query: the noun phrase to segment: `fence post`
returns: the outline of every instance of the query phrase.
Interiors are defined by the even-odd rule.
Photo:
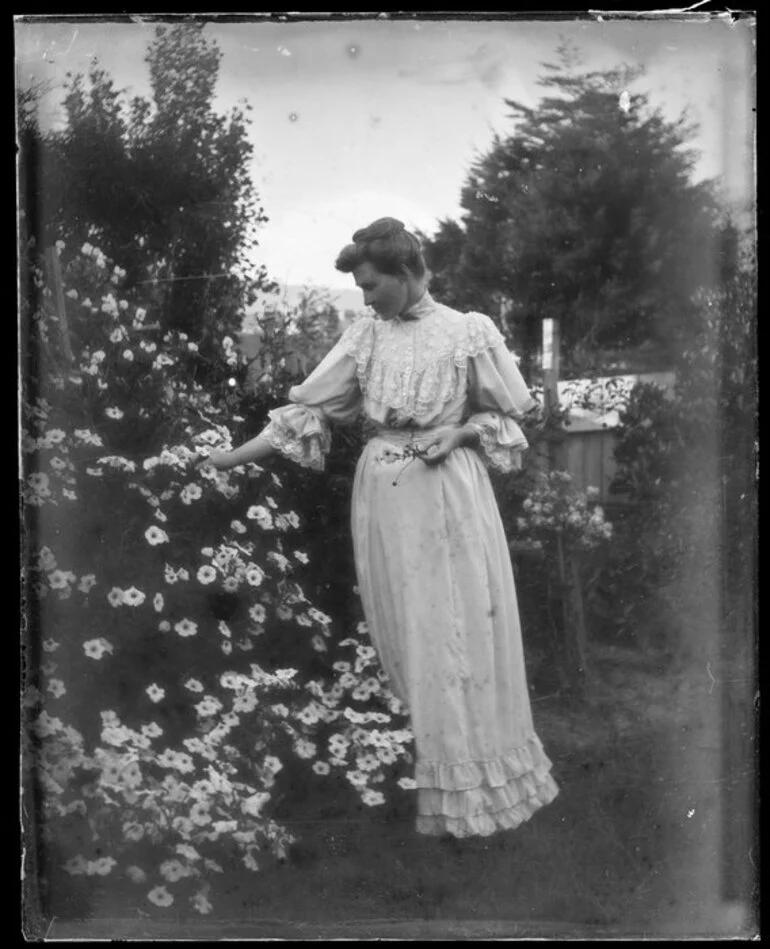
[[[547,419],[559,408],[559,398],[558,385],[560,374],[560,327],[558,319],[545,318],[542,324],[542,359],[544,378],[543,384],[544,398],[544,407]],[[559,448],[560,437],[554,430],[549,430],[548,439],[548,471],[554,470],[561,463],[561,452]]]
[[[55,247],[48,247],[45,252],[51,286],[54,300],[54,304],[59,322],[65,356],[70,365],[74,360],[71,344],[60,265],[57,252]]]
[[[583,594],[579,566],[573,554],[565,552],[560,537],[558,541],[559,593],[561,608],[558,612],[563,618],[564,627],[563,632],[565,653],[570,681],[582,692],[588,679],[587,640],[583,604]],[[559,408],[558,386],[560,371],[560,328],[558,319],[544,319],[542,341],[544,380],[544,406],[547,417]],[[548,469],[552,471],[564,465],[563,450],[560,443],[563,437],[554,432],[548,436]]]

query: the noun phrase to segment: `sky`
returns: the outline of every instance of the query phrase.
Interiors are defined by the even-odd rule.
[[[393,216],[430,234],[441,219],[461,217],[460,192],[472,160],[490,147],[494,133],[515,134],[505,98],[536,106],[543,92],[537,83],[544,62],[555,62],[555,50],[563,39],[577,46],[587,69],[642,65],[647,73],[630,90],[649,93],[651,102],[674,120],[685,108],[701,128],[693,143],[701,154],[695,177],[719,177],[730,202],[752,206],[754,198],[754,25],[748,20],[617,20],[602,21],[498,19],[484,22],[453,14],[444,19],[312,21],[269,22],[257,17],[245,22],[208,21],[206,31],[223,52],[215,106],[224,112],[245,98],[252,107],[253,179],[270,222],[260,231],[258,259],[278,282],[348,289],[352,279],[333,270],[334,257],[356,229],[381,216]],[[15,20],[17,84],[48,80],[55,88],[43,103],[43,121],[54,126],[62,120],[61,89],[67,72],[86,72],[94,55],[127,95],[149,95],[149,77],[144,57],[155,26],[146,22],[27,17]]]

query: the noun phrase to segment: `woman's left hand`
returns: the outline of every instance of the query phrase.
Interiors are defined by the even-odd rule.
[[[464,438],[462,430],[454,430],[438,436],[423,446],[425,453],[420,456],[424,463],[430,466],[434,466],[443,463],[452,452],[464,444]]]

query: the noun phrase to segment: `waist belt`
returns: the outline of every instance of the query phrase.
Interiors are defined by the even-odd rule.
[[[458,430],[461,426],[457,424],[447,424],[426,428],[420,428],[413,426],[398,428],[376,427],[369,434],[369,440],[381,439],[390,443],[400,445],[415,444],[435,438],[437,433],[442,432],[447,433]]]

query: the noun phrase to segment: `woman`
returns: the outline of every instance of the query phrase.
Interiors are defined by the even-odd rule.
[[[409,709],[416,745],[417,831],[425,834],[486,835],[517,826],[558,795],[548,760],[533,727],[526,679],[516,593],[508,548],[487,469],[516,470],[528,442],[514,419],[536,405],[502,336],[490,319],[478,313],[463,314],[438,303],[428,294],[426,269],[418,241],[400,222],[386,217],[355,233],[336,261],[337,270],[351,274],[378,318],[365,316],[352,325],[304,383],[289,390],[289,404],[272,411],[263,433],[231,452],[215,452],[210,459],[220,469],[260,460],[275,452],[320,471],[330,444],[330,423],[353,421],[363,412],[375,430],[357,463],[352,502],[352,531],[359,588],[370,633],[393,690]]]

